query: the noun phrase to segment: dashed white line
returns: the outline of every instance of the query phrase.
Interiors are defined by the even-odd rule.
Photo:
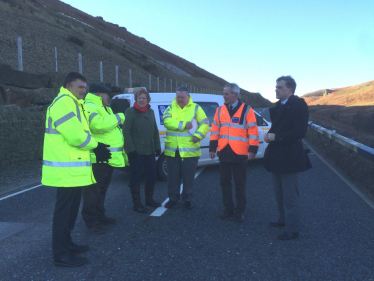
[[[12,194],[8,195],[4,197],[0,198],[0,201],[14,196],[25,192],[36,188],[42,186],[42,184],[32,187],[26,189]]]
[[[149,216],[160,216],[164,214],[167,209],[167,208],[164,207],[165,205],[169,200],[169,198],[165,198],[167,199],[162,203],[161,207],[159,207]],[[200,167],[196,170],[195,177],[195,178],[204,170],[205,166],[201,167]],[[180,189],[180,194],[182,193],[183,189],[183,184],[181,184]]]

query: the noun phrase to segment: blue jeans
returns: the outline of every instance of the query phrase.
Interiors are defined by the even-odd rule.
[[[143,167],[145,168],[147,176],[146,180],[146,184],[150,185],[155,184],[157,171],[156,170],[156,165],[155,154],[152,154],[148,155],[137,155],[136,158],[129,158],[130,164],[131,176],[129,185],[139,184],[141,180],[142,170],[143,172]]]

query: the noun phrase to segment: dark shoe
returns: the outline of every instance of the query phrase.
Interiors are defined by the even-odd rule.
[[[99,223],[96,224],[87,226],[88,229],[91,233],[96,234],[101,234],[105,233],[104,229],[103,228]]]
[[[277,239],[280,240],[290,240],[298,238],[299,233],[287,233],[285,232],[277,236]]]
[[[280,222],[270,222],[269,225],[271,227],[275,227],[280,228],[285,227],[285,224]]]
[[[226,219],[234,215],[234,211],[230,211],[226,209],[225,209],[221,215],[220,214],[220,219]]]
[[[148,211],[148,209],[143,206],[142,203],[138,202],[139,203],[134,203],[133,207],[133,211],[135,211],[141,213],[147,213]]]
[[[78,254],[87,252],[89,250],[89,246],[87,245],[80,245],[76,244],[73,242],[72,241],[70,248],[69,247],[69,252]]]
[[[71,253],[68,254],[68,255],[62,258],[54,260],[54,265],[60,267],[75,267],[83,265],[87,263],[87,259],[83,257],[80,257],[75,254]]]
[[[185,202],[185,208],[188,210],[192,210],[194,208],[194,204],[190,201],[186,201],[188,202]]]
[[[165,208],[171,209],[171,208],[177,204],[177,202],[171,201],[170,200],[165,204]]]
[[[156,208],[161,206],[161,203],[156,202],[153,198],[146,198],[145,203],[146,206],[154,207]]]
[[[245,218],[244,220],[244,216],[243,212],[236,212],[235,216],[235,220],[238,222],[244,222]]]
[[[116,218],[112,218],[105,216],[101,217],[98,218],[99,223],[106,225],[117,224],[117,222]]]

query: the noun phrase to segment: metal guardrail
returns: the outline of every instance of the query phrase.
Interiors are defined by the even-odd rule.
[[[329,130],[318,125],[314,124],[310,121],[309,122],[309,127],[314,130],[326,137],[336,142],[353,151],[367,159],[373,161],[374,163],[374,149],[363,144],[350,139],[343,136],[339,134],[337,134],[335,130]]]

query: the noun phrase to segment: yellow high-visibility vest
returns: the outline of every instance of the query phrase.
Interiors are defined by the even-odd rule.
[[[111,146],[107,148],[111,151],[111,157],[108,164],[114,167],[124,167],[127,156],[124,150],[124,140],[121,127],[120,126],[124,123],[125,117],[123,113],[114,114],[110,107],[105,107],[102,102],[102,98],[93,94],[89,93],[86,95],[85,102],[90,130],[95,139],[100,142]],[[91,151],[91,159],[92,163],[96,163],[96,155]]]
[[[175,157],[175,152],[178,148],[181,158],[189,157],[196,157],[201,156],[200,141],[195,143],[192,140],[194,136],[202,140],[206,135],[209,130],[209,121],[203,109],[197,104],[193,103],[191,96],[189,102],[185,107],[181,108],[177,103],[175,98],[165,111],[163,115],[163,119],[164,125],[167,130],[166,134],[164,155]],[[185,127],[186,123],[191,121],[194,117],[198,124],[196,132],[192,135],[189,132]]]
[[[68,90],[61,86],[60,92],[53,102],[47,110],[43,152],[42,184],[47,186],[64,187],[77,187],[90,185],[96,183],[92,170],[89,150],[96,148],[98,144],[90,132],[88,122],[84,112],[84,101],[78,99]]]

